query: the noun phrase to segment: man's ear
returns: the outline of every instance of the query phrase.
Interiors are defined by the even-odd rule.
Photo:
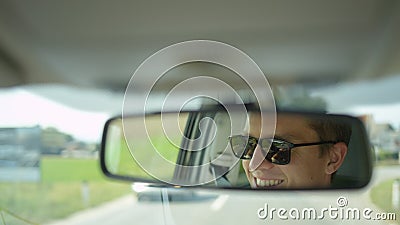
[[[347,145],[343,142],[339,142],[335,144],[329,149],[329,160],[326,169],[326,173],[328,174],[332,174],[337,171],[342,164],[347,153]]]

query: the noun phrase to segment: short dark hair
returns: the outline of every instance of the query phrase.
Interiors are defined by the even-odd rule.
[[[352,126],[349,120],[346,120],[346,118],[339,117],[331,115],[320,117],[316,116],[315,118],[309,119],[309,124],[312,129],[316,131],[316,132],[319,137],[320,141],[331,141],[344,142],[348,146],[350,141],[352,130]],[[324,149],[327,147],[322,145],[321,148]]]
[[[344,142],[348,146],[351,138],[352,130],[352,126],[350,121],[345,118],[340,118],[332,115],[325,117],[320,117],[315,119],[309,120],[309,124],[312,129],[315,130],[321,141],[331,141]],[[326,150],[330,149],[331,145],[321,145],[320,150],[320,157],[329,151]],[[336,175],[337,171],[335,171],[331,177],[331,182]]]

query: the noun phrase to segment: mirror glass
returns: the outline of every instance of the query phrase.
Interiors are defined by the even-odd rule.
[[[136,182],[141,182],[158,185],[187,186],[242,189],[310,189],[333,188],[359,188],[365,186],[370,180],[372,168],[369,142],[362,122],[358,119],[350,116],[299,112],[277,112],[272,121],[270,115],[254,111],[230,110],[214,110],[209,110],[154,113],[145,115],[132,115],[113,118],[108,121],[104,130],[101,155],[102,171],[109,177]]]

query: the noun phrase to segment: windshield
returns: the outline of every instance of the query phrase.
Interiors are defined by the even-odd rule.
[[[98,1],[73,2],[48,0],[29,2],[2,0],[0,6],[0,219],[2,224],[241,224],[291,223],[316,224],[400,224],[400,172],[400,71],[399,67],[400,57],[400,2],[394,0],[300,1],[217,2],[213,1],[118,2]],[[170,110],[194,110],[204,102],[245,104],[257,98],[270,109],[291,111],[349,115],[359,119],[366,130],[373,162],[373,174],[368,185],[360,189],[304,190],[224,190],[229,183],[220,180],[221,188],[211,189],[173,187],[164,188],[110,179],[102,173],[99,157],[105,122],[122,114]],[[178,128],[195,138],[192,128],[180,122],[189,120],[189,116],[182,115]],[[195,47],[164,54],[164,50],[182,47],[182,43],[192,43]],[[289,161],[289,156],[276,158],[282,169]],[[165,152],[165,158],[180,159],[178,152]],[[181,157],[181,165],[199,163],[193,159]],[[356,158],[348,163],[363,169],[361,160]],[[144,154],[145,160],[152,165],[159,165],[155,159]],[[158,146],[170,145],[182,140],[160,141]],[[236,172],[244,175],[249,167],[238,167]],[[283,145],[312,142],[287,140]],[[159,171],[173,174],[174,170],[157,167]],[[272,186],[276,184],[260,181],[258,186]],[[198,179],[189,173],[182,173],[187,179]],[[114,128],[114,133],[122,137],[125,132]],[[133,162],[132,153],[121,156]],[[119,141],[109,146],[122,149]],[[118,159],[121,155],[110,155],[110,161]],[[216,44],[206,48],[198,43]],[[133,128],[132,133],[148,134]],[[140,169],[139,173],[148,178],[148,173]],[[249,181],[245,175],[239,184]],[[295,127],[289,121],[284,127]],[[236,139],[240,145],[244,145],[242,139]],[[359,173],[349,168],[348,173]],[[274,138],[277,152],[279,144]]]

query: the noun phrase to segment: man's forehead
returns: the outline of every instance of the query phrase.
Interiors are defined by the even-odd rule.
[[[315,131],[310,127],[307,117],[301,115],[289,113],[280,113],[276,114],[276,124],[268,123],[271,119],[272,114],[266,113],[261,115],[260,113],[250,113],[250,128],[249,133],[253,135],[259,135],[265,137],[273,137],[288,140],[302,140],[308,137],[316,135]],[[261,124],[261,118],[263,122]]]
[[[250,132],[259,134],[262,133],[266,134],[273,135],[275,128],[275,119],[276,119],[274,114],[267,113],[261,114],[258,112],[251,112],[250,114],[249,112],[250,128]]]

